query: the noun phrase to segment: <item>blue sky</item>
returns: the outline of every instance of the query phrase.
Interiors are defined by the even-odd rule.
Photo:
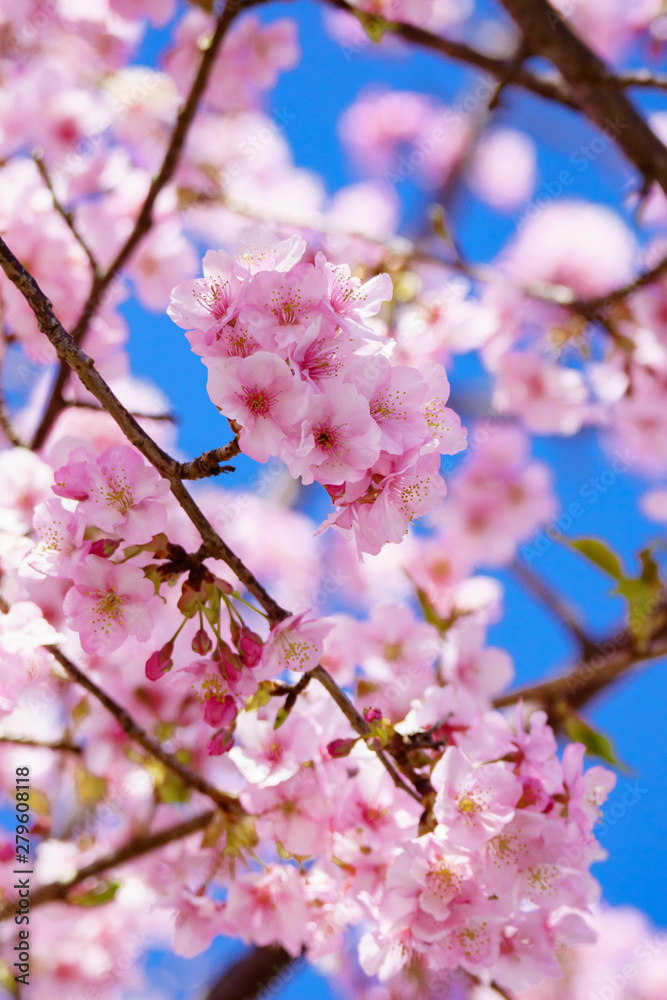
[[[667,841],[667,817],[663,805],[667,798],[667,728],[664,724],[664,663],[657,662],[624,682],[597,702],[589,715],[595,723],[614,737],[620,757],[630,765],[632,775],[621,775],[608,807],[609,819],[599,838],[612,857],[594,869],[609,903],[639,906],[658,924],[667,925],[664,846]],[[337,117],[366,85],[377,84],[432,94],[449,103],[464,95],[475,75],[442,59],[416,51],[387,55],[373,45],[350,58],[324,31],[319,6],[302,1],[260,8],[262,19],[291,16],[299,21],[303,56],[298,69],[283,75],[271,98],[271,112],[289,111],[286,133],[297,164],[321,173],[330,192],[359,178],[337,140]],[[190,352],[182,333],[164,316],[148,315],[132,301],[123,309],[133,329],[130,347],[134,372],[151,378],[167,392],[181,418],[179,445],[191,456],[227,440],[226,426],[207,399],[203,365]],[[508,649],[514,658],[519,682],[557,671],[575,651],[549,614],[527,597],[507,574],[499,574],[506,586],[505,618],[492,629],[490,640]],[[506,108],[500,110],[496,120],[528,130],[538,142],[540,183],[555,177],[581,145],[590,142],[595,133],[577,116],[514,89],[506,92]],[[582,502],[583,512],[568,530],[574,535],[602,535],[634,566],[633,554],[659,532],[637,512],[636,501],[646,484],[629,470],[598,491],[596,502]],[[607,597],[608,581],[561,545],[551,544],[531,565],[582,609],[594,635],[602,636],[622,619],[622,602]],[[533,453],[553,466],[562,508],[582,498],[582,490],[610,468],[611,457],[587,430],[572,439],[536,438]],[[453,219],[460,242],[471,260],[491,260],[513,231],[512,216],[495,215],[464,192],[456,203]],[[218,943],[210,954],[189,962],[155,955],[151,962],[153,982],[173,998],[192,996],[195,984],[214,974],[239,945]],[[618,206],[619,192],[626,190],[633,173],[611,146],[591,169],[578,173],[568,194]],[[420,223],[419,215],[429,199],[408,183],[402,185],[404,233],[414,232]],[[303,970],[279,994],[292,1000],[316,993],[326,999],[328,987]],[[460,361],[449,374],[455,395],[468,384],[475,367]],[[149,34],[139,58],[150,63],[164,42],[164,32]],[[252,465],[241,460],[237,475],[224,481],[227,488],[242,483]],[[651,110],[665,105],[660,97],[641,94],[642,105]],[[629,784],[637,802],[628,808],[620,803]],[[629,222],[632,216],[620,206]]]

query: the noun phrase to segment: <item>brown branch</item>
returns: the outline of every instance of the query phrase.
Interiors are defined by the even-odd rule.
[[[269,989],[275,990],[288,981],[296,972],[296,960],[283,948],[279,946],[253,947],[235,963],[224,971],[220,977],[210,988],[204,1000],[254,1000]],[[289,972],[284,972],[289,966],[293,966]]]
[[[55,645],[44,646],[63,668],[71,679],[91,693],[114,717],[127,736],[133,741],[137,743],[183,781],[185,785],[198,791],[209,798],[224,812],[234,819],[246,814],[237,799],[219,790],[200,775],[190,769],[162,747],[160,743],[139,726],[121,706],[84,673]]]
[[[67,225],[75,239],[84,251],[90,264],[94,283],[99,277],[100,271],[98,263],[90,248],[80,233],[74,221],[73,213],[65,208],[56,195],[51,178],[43,158],[38,153],[33,153],[33,159],[42,178],[51,195],[54,207]]]
[[[645,68],[631,70],[626,70],[618,74],[617,79],[622,86],[626,87],[633,86],[645,88],[667,89],[667,75],[661,74],[655,74]]]
[[[622,85],[605,64],[573,30],[546,0],[500,0],[503,6],[514,20],[533,53],[548,58],[558,70],[579,107],[593,123],[608,134],[613,130],[616,143],[628,159],[639,171],[647,182],[656,181],[667,194],[667,149],[637,110],[624,91]]]
[[[4,396],[0,393],[0,426],[10,444],[16,447],[25,447],[13,427],[7,409]]]
[[[574,300],[572,306],[582,313],[599,311],[609,305],[622,301],[645,286],[663,275],[667,270],[667,255],[658,261],[654,266],[640,273],[628,283],[613,290],[606,294],[586,300]]]
[[[39,327],[54,347],[59,358],[75,372],[82,383],[116,422],[127,438],[170,483],[172,493],[199,532],[211,558],[222,559],[275,622],[285,619],[289,615],[269,594],[239,558],[220,537],[182,484],[178,474],[179,464],[161,448],[144,430],[119,400],[95,368],[92,359],[85,354],[55,316],[51,302],[38,286],[35,280],[12,253],[0,238],[0,265],[7,276],[23,295],[33,311]]]
[[[443,37],[411,24],[392,20],[387,23],[387,30],[405,41],[447,57],[485,71],[500,80],[504,80],[512,69],[513,59],[501,59],[486,54],[464,43]],[[578,106],[562,80],[545,76],[539,76],[523,68],[518,68],[510,81],[537,95],[578,110]],[[357,16],[360,12],[359,8],[344,0],[323,0],[329,5]]]
[[[129,411],[134,418],[138,420],[157,421],[164,421],[176,424],[180,421],[178,415],[174,413],[143,413],[134,410]],[[106,412],[103,408],[83,400],[68,400],[64,403],[66,408],[79,408],[91,410],[95,412],[102,413]]]
[[[171,179],[178,164],[190,127],[196,116],[200,101],[205,91],[216,57],[233,19],[244,6],[236,0],[228,0],[217,19],[215,29],[208,45],[201,58],[198,69],[185,102],[179,111],[162,164],[152,180],[147,194],[132,231],[105,273],[94,276],[90,292],[79,319],[72,332],[75,342],[80,343],[106,292],[117,275],[127,263],[141,241],[153,225],[152,212],[161,191]],[[33,450],[41,447],[55,419],[64,406],[63,393],[69,370],[62,362],[47,405],[33,440]]]
[[[237,437],[224,446],[207,452],[197,458],[186,463],[177,463],[177,476],[181,479],[194,480],[216,476],[223,472],[234,471],[234,467],[221,464],[241,453]]]
[[[371,730],[367,722],[324,668],[319,665],[309,673],[324,686],[350,723],[353,729],[361,736],[367,736]],[[375,752],[392,779],[396,787],[401,789],[422,805],[422,796],[407,784],[390,761],[384,751],[379,749]],[[413,773],[410,777],[420,786],[428,783],[427,779]]]
[[[595,644],[582,627],[580,617],[576,609],[550,587],[542,577],[535,574],[531,568],[523,561],[516,559],[510,567],[510,572],[518,579],[525,589],[535,596],[552,614],[563,628],[572,636],[584,655],[590,655],[598,651]]]
[[[96,860],[79,870],[68,879],[45,884],[31,891],[30,902],[31,908],[57,901],[68,901],[67,896],[71,889],[88,879],[105,873],[139,857],[205,829],[216,814],[214,810],[209,810],[190,819],[149,835],[137,836],[115,851]],[[15,915],[18,909],[18,901],[6,903],[0,910],[0,921]]]
[[[9,744],[23,747],[47,749],[53,751],[59,751],[70,752],[79,755],[82,753],[82,747],[67,741],[45,742],[28,738],[5,736],[0,736],[0,744]]]
[[[568,672],[564,675],[515,689],[495,699],[493,703],[495,709],[511,706],[521,699],[545,709],[552,727],[557,730],[561,728],[564,716],[564,710],[581,708],[618,679],[638,665],[667,655],[667,612],[663,604],[653,619],[652,631],[653,635],[644,647],[638,647],[637,639],[629,629],[624,629],[607,641],[601,641]]]

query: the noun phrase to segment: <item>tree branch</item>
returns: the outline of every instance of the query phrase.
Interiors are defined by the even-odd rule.
[[[204,1000],[254,1000],[269,989],[278,987],[292,978],[296,973],[296,961],[284,948],[277,946],[253,947],[235,963],[224,971],[220,977],[211,987]],[[289,972],[282,971],[291,966]]]
[[[233,471],[235,467],[221,464],[240,453],[239,438],[235,438],[225,446],[207,452],[190,462],[177,464],[177,476],[181,479],[195,480],[219,475],[224,472]]]
[[[161,191],[171,179],[177,166],[190,128],[207,85],[216,57],[233,19],[244,6],[236,0],[227,0],[221,13],[217,19],[215,29],[208,45],[201,58],[198,69],[185,102],[179,111],[162,164],[152,180],[147,194],[131,233],[104,274],[95,274],[87,301],[72,333],[77,345],[83,339],[90,323],[101,303],[104,295],[116,276],[127,263],[137,247],[153,225],[152,212]],[[41,447],[55,419],[64,406],[63,390],[70,371],[62,362],[42,419],[33,439],[33,450]]]
[[[656,181],[667,194],[667,149],[640,114],[624,92],[622,85],[604,63],[573,30],[547,0],[500,0],[503,6],[514,20],[533,53],[548,58],[558,70],[580,108],[592,122],[608,134],[611,129],[617,145],[648,183]]]
[[[100,269],[97,261],[90,248],[79,232],[74,220],[72,212],[66,209],[59,200],[55,192],[48,169],[42,157],[34,152],[33,159],[42,178],[51,195],[54,207],[67,225],[75,239],[84,251],[90,264],[94,282],[99,279]]]
[[[135,837],[117,850],[94,861],[79,870],[68,879],[45,884],[31,891],[30,904],[31,908],[57,901],[67,901],[67,896],[71,889],[85,880],[105,873],[119,866],[206,828],[215,815],[215,810],[209,810],[188,820],[149,835]],[[18,901],[6,903],[0,910],[0,921],[12,916],[18,911]]]
[[[663,604],[654,618],[651,638],[643,648],[638,648],[637,639],[629,629],[622,630],[609,640],[600,642],[567,673],[561,676],[518,688],[496,698],[493,703],[494,708],[499,709],[516,704],[520,699],[537,704],[546,711],[551,725],[556,731],[562,727],[564,708],[580,709],[603,690],[637,665],[667,655],[667,611]]]
[[[59,358],[75,371],[82,383],[116,422],[127,438],[170,483],[172,493],[199,532],[211,558],[221,559],[233,572],[264,609],[274,623],[288,617],[288,613],[277,603],[217,533],[185,488],[178,475],[179,464],[159,447],[118,399],[94,366],[93,360],[85,354],[55,316],[51,302],[38,286],[35,280],[0,238],[0,265],[7,276],[24,296],[34,313],[39,327],[54,347]]]
[[[0,736],[0,744],[7,744],[25,747],[46,749],[57,752],[58,751],[70,752],[79,755],[83,752],[81,746],[72,743],[65,740],[53,742],[43,742],[38,740],[27,738],[6,736]]]
[[[371,730],[367,722],[325,669],[319,665],[311,671],[311,675],[323,685],[346,717],[355,731],[362,736],[367,736]],[[384,751],[379,749],[375,752],[392,779],[396,787],[401,789],[422,805],[422,796],[407,784],[390,761]],[[412,773],[410,777],[419,785],[428,784],[428,780]]]
[[[44,646],[63,668],[71,679],[91,693],[114,717],[127,736],[141,746],[181,779],[185,785],[198,791],[209,798],[224,812],[233,819],[243,816],[245,812],[236,798],[221,791],[197,773],[190,769],[162,747],[160,743],[139,726],[121,706],[84,673],[55,645]]]
[[[414,25],[399,21],[388,21],[388,30],[391,34],[420,47],[485,71],[502,81],[507,78],[508,73],[512,73],[511,83],[516,84],[537,95],[578,110],[578,106],[561,79],[539,76],[522,67],[517,68],[514,72],[512,57],[508,60],[488,55],[462,42],[451,40]],[[357,16],[361,10],[345,0],[323,0],[331,6]]]
[[[542,604],[546,606],[562,627],[570,634],[580,648],[583,654],[587,656],[597,652],[597,646],[584,630],[577,610],[551,588],[542,577],[535,574],[525,562],[515,559],[510,568],[510,572],[520,581],[524,588],[534,595]]]

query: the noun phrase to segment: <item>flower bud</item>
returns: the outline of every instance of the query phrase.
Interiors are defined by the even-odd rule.
[[[92,543],[89,552],[91,554],[99,556],[103,558],[108,558],[115,553],[120,544],[120,540],[115,540],[108,538],[102,538]]]
[[[212,736],[207,745],[207,751],[209,755],[214,756],[221,755],[227,752],[232,748],[234,740],[233,737],[233,731],[230,727],[218,731]]]
[[[371,707],[366,709],[363,714],[365,720],[369,723],[382,719],[382,713],[379,709]]]
[[[330,742],[327,746],[327,751],[332,758],[343,758],[348,756],[353,748],[358,739],[354,738],[338,738]]]
[[[191,649],[198,655],[202,656],[206,655],[212,648],[212,640],[203,628],[200,628],[196,633],[192,641]]]
[[[173,662],[171,658],[173,651],[173,643],[170,641],[164,645],[161,649],[153,653],[146,662],[145,670],[147,679],[152,681],[156,681],[173,667]]]
[[[257,666],[261,660],[263,648],[263,642],[260,636],[256,633],[244,628],[236,644],[238,650],[245,665],[249,668],[253,668]]]
[[[209,698],[205,701],[203,715],[204,722],[213,727],[228,726],[236,717],[237,711],[234,699],[230,695],[226,695],[221,699],[214,697]]]

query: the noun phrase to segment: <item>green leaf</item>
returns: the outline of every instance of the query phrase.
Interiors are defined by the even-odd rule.
[[[589,754],[599,757],[618,769],[626,772],[630,770],[627,765],[618,758],[613,743],[609,737],[594,728],[574,712],[568,714],[564,722],[564,730],[567,736],[574,742],[582,743]]]
[[[229,823],[228,817],[220,810],[213,818],[204,831],[204,835],[201,844],[201,849],[211,849],[216,847],[224,835],[226,835]]]
[[[581,539],[570,540],[569,544],[591,562],[608,575],[619,581],[624,580],[625,572],[619,557],[601,539],[591,538],[579,538]]]
[[[89,891],[80,896],[74,898],[70,898],[70,902],[82,907],[95,907],[112,901],[115,897],[122,884],[118,881],[112,881],[110,882],[102,882]]]
[[[4,960],[0,958],[0,987],[14,996],[17,992],[17,984],[11,972],[9,965]]]
[[[361,24],[371,41],[377,44],[381,42],[387,31],[395,30],[395,23],[388,20],[378,15],[361,10],[355,9],[350,10]]]
[[[284,723],[288,717],[290,713],[290,709],[285,705],[280,707],[277,713],[273,728],[275,730],[279,729]]]
[[[246,700],[246,711],[256,711],[270,702],[274,688],[274,682],[270,680],[259,682],[257,691]]]
[[[155,590],[155,595],[161,598],[166,604],[165,598],[160,593],[160,587],[164,582],[164,578],[160,572],[159,567],[154,564],[150,564],[143,568],[144,576],[153,583]]]
[[[650,637],[654,615],[657,609],[662,590],[662,583],[660,579],[658,567],[653,557],[651,549],[647,548],[639,551],[639,558],[642,565],[641,575],[637,578],[626,578],[620,582],[616,592],[625,598],[628,604],[629,629],[641,644]]]
[[[78,799],[81,804],[86,807],[93,807],[105,797],[107,790],[107,784],[106,779],[90,772],[81,766],[75,773],[75,785]]]

